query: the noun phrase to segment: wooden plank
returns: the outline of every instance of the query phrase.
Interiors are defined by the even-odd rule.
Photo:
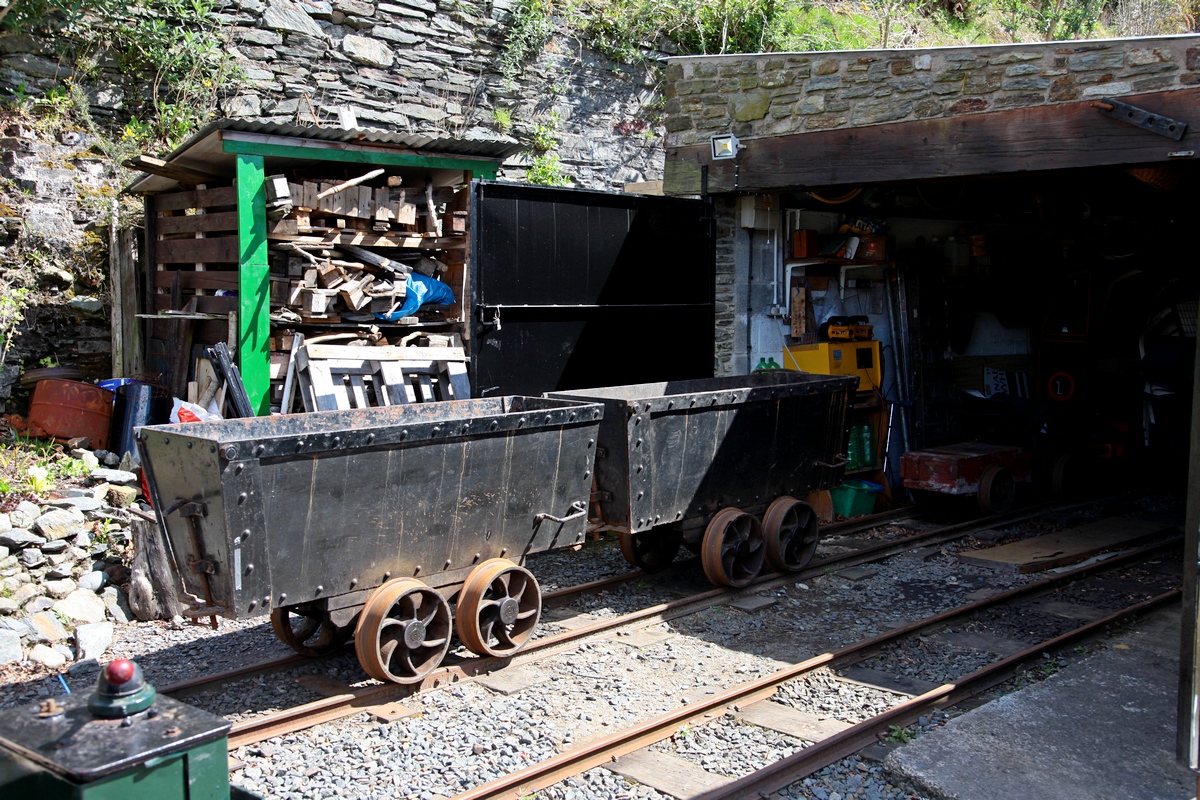
[[[850,682],[885,690],[898,694],[907,695],[915,697],[936,688],[939,684],[912,676],[897,675],[883,671],[860,666],[851,666],[841,671],[841,677]]]
[[[358,359],[365,358],[363,351],[368,351],[370,360],[381,361],[435,361],[464,362],[468,360],[462,348],[454,347],[415,347],[383,346],[366,348],[357,346],[314,344],[310,344],[305,346],[309,357],[316,359]]]
[[[959,553],[958,558],[962,562],[1023,573],[1033,572],[1067,564],[1110,549],[1133,546],[1175,532],[1174,526],[1152,521],[1120,517],[1100,520],[1073,528],[996,547]]]
[[[238,225],[237,212],[218,212],[216,213],[200,213],[192,215],[172,216],[163,216],[158,218],[156,227],[159,234],[188,233],[224,231],[236,231]]]
[[[446,361],[444,365],[444,376],[455,400],[471,398],[471,394],[469,378],[466,366],[460,362]]]
[[[417,375],[416,385],[419,398],[421,402],[430,402],[439,399],[435,396],[431,376],[424,372],[422,372]]]
[[[717,790],[732,782],[731,778],[709,772],[687,760],[656,750],[642,749],[621,757],[605,767],[611,771],[680,800],[688,800]]]
[[[124,164],[127,168],[141,171],[175,180],[184,185],[192,185],[208,183],[221,179],[215,175],[168,162],[162,159],[143,154],[128,159]]]
[[[194,263],[198,261],[237,264],[239,259],[238,236],[205,238],[201,240],[191,239],[161,240],[157,242],[156,252],[157,264],[173,263]]]
[[[344,391],[334,384],[333,376],[327,366],[319,362],[309,362],[307,372],[315,393],[314,399],[315,405],[314,410],[322,411],[329,410],[348,409],[349,405]]]
[[[237,202],[236,187],[231,186],[190,191],[165,193],[155,196],[155,209],[160,212],[180,210],[191,208],[207,208],[221,206],[234,206]]]
[[[237,290],[238,286],[238,272],[234,270],[207,270],[199,272],[189,269],[172,270],[165,269],[154,271],[154,288],[169,288],[177,278],[181,288],[188,289]]]
[[[291,413],[297,381],[297,351],[303,344],[304,335],[300,333],[293,334],[289,357],[288,370],[285,377],[280,409],[281,413],[286,414]]]
[[[737,717],[744,721],[808,741],[815,742],[836,734],[850,727],[849,723],[829,717],[824,717],[770,701],[761,701],[745,708],[737,713]]]
[[[1023,651],[1029,647],[1028,643],[992,635],[960,631],[949,633],[943,631],[932,635],[931,639],[957,648],[972,649],[995,654],[1002,657],[1007,657]]]
[[[390,234],[361,231],[342,231],[321,236],[311,235],[294,235],[278,233],[269,233],[268,241],[293,242],[318,246],[327,246],[334,247],[345,244],[367,247],[419,249],[426,250],[459,250],[468,248],[468,242],[466,236],[445,237],[427,236],[412,233],[394,232]]]
[[[378,374],[382,380],[383,386],[379,394],[381,405],[399,405],[414,402],[410,399],[411,389],[406,389],[404,375],[398,363],[394,362],[383,361],[378,363]]]
[[[348,376],[348,394],[353,408],[367,408],[371,406],[368,400],[368,394],[364,379],[362,375],[353,374]]]
[[[843,129],[748,139],[737,159],[712,161],[709,143],[667,149],[663,190],[669,195],[692,195],[701,193],[701,166],[707,166],[709,193],[749,192],[1047,170],[1126,164],[1147,164],[1191,159],[1172,158],[1171,153],[1200,151],[1200,131],[1192,126],[1178,143],[1110,117],[1082,102],[1070,103]],[[1120,97],[1121,101],[1174,119],[1191,119],[1200,102],[1200,87]]]

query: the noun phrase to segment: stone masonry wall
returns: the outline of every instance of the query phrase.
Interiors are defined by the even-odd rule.
[[[672,58],[668,63],[664,93],[668,147],[699,144],[715,133],[731,131],[739,137],[773,136],[1044,105],[1200,86],[1200,35],[907,50],[887,50]]]
[[[500,68],[511,0],[218,0],[217,20],[231,39],[231,51],[245,78],[221,103],[223,116],[289,123],[336,125],[338,108],[352,106],[360,126],[465,138],[503,138],[506,133],[528,143],[536,127],[555,127],[556,149],[566,175],[582,188],[613,189],[625,183],[661,179],[663,130],[656,117],[659,69],[623,66],[594,53],[557,26],[544,47],[513,81]],[[58,62],[53,41],[27,36],[0,37],[0,87],[35,95],[72,76],[71,65]],[[85,82],[94,118],[127,118],[127,97],[144,93],[147,87],[128,87],[111,57],[102,57],[97,76]],[[531,152],[506,163],[505,178],[521,179]],[[497,122],[494,108],[507,109],[512,129]]]

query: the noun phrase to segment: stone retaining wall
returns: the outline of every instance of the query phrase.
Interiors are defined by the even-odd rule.
[[[659,69],[620,65],[592,52],[559,28],[514,81],[502,74],[500,60],[506,38],[511,0],[380,0],[218,0],[216,19],[231,38],[231,51],[245,79],[222,103],[223,116],[310,125],[315,115],[324,125],[336,125],[339,107],[351,106],[361,126],[469,138],[498,138],[510,135],[529,143],[538,126],[554,128],[555,149],[566,175],[582,188],[608,189],[661,178],[663,130],[657,119]],[[28,36],[0,37],[0,88],[37,96],[72,75],[71,65],[59,63],[53,41]],[[95,118],[127,119],[128,98],[144,95],[148,88],[125,83],[111,54],[101,57],[95,76],[83,80]],[[533,151],[507,162],[504,178],[521,179]],[[493,109],[505,108],[512,122],[511,130],[498,123]]]
[[[1200,35],[1132,39],[906,50],[887,50],[674,58],[668,61],[665,86],[667,146],[684,146],[704,142],[715,133],[731,131],[740,137],[773,136],[1061,103],[1189,87],[1200,84]]]

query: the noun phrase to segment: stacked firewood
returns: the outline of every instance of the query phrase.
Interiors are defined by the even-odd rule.
[[[459,251],[468,212],[452,210],[456,194],[449,189],[436,190],[428,180],[419,192],[404,187],[399,176],[382,177],[384,170],[378,169],[340,183],[315,180],[289,180],[283,175],[268,178],[269,247],[273,255],[271,302],[277,320],[287,322],[364,321],[376,313],[392,314],[405,303],[405,284],[411,270],[440,280],[448,268],[439,250],[448,246],[444,237],[456,237],[452,250]],[[359,245],[389,248],[387,257]],[[399,322],[416,322],[415,318],[405,318]]]

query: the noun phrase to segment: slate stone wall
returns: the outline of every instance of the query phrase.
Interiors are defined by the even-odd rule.
[[[218,0],[217,20],[231,39],[231,51],[245,78],[222,102],[222,115],[287,123],[336,125],[338,108],[351,106],[361,126],[469,138],[502,138],[507,135],[529,144],[537,127],[554,127],[555,151],[566,175],[582,188],[608,189],[661,178],[663,129],[658,119],[660,67],[638,68],[617,64],[589,50],[558,26],[543,48],[514,80],[502,74],[500,64],[507,33],[511,0],[265,0]],[[21,36],[0,38],[0,87],[37,95],[72,75],[71,65],[58,62],[53,41]],[[94,118],[127,119],[129,99],[144,94],[148,88],[126,84],[111,57],[100,57],[98,75],[85,81]],[[508,161],[503,178],[520,180],[533,150]],[[508,130],[496,122],[495,108],[506,109],[513,125]]]
[[[712,134],[731,131],[740,137],[773,136],[1045,105],[1182,88],[1200,85],[1200,35],[909,50],[887,50],[674,58],[668,62],[664,92],[668,147],[704,143]]]

